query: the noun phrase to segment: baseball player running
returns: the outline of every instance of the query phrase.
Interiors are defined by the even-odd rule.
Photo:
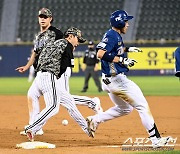
[[[96,131],[98,124],[119,117],[129,114],[135,108],[138,112],[141,119],[143,125],[147,131],[149,135],[151,141],[154,148],[166,145],[170,139],[170,137],[161,137],[159,132],[157,128],[150,110],[147,102],[142,92],[138,86],[132,81],[128,79],[124,73],[129,71],[127,66],[132,67],[136,62],[136,60],[125,57],[125,52],[141,52],[141,49],[134,47],[125,47],[121,35],[126,33],[129,27],[128,20],[132,20],[133,16],[129,16],[125,11],[121,10],[117,10],[111,14],[110,21],[112,28],[107,31],[104,35],[102,40],[97,46],[97,56],[101,59],[103,76],[102,74],[102,86],[103,90],[107,92],[110,98],[115,105],[104,112],[91,116],[87,117],[88,127],[89,125],[89,130]]]

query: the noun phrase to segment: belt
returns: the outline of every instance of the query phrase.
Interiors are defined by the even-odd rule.
[[[110,77],[115,76],[117,75],[105,75],[105,77]]]
[[[53,72],[45,70],[42,69],[41,72],[48,72],[56,76],[57,80],[58,79],[58,75],[57,77]]]
[[[47,72],[47,70],[41,70],[41,72]]]
[[[105,75],[105,77],[114,77],[119,74],[111,74],[109,75]],[[122,73],[118,73],[120,74],[124,74],[123,71]]]

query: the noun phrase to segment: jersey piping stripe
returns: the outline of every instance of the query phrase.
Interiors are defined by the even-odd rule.
[[[41,118],[40,118],[31,125],[30,126],[26,128],[26,130],[30,129],[37,125],[39,123],[45,118],[56,108],[57,104],[57,97],[55,85],[54,75],[52,73],[51,75],[52,86],[53,92],[53,102],[54,102],[52,107],[45,113],[44,112],[44,116],[43,114]]]
[[[82,102],[86,102],[91,103],[93,101],[89,100],[81,99],[73,97],[75,101],[79,102],[77,101]]]
[[[92,105],[93,107],[96,106],[96,103],[95,103],[91,100],[80,99],[75,97],[73,97],[76,103],[77,102],[85,102]]]

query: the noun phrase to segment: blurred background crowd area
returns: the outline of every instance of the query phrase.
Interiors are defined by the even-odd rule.
[[[77,27],[82,30],[84,37],[88,40],[94,40],[96,44],[99,42],[106,30],[110,29],[109,18],[112,12],[118,9],[122,9],[127,11],[129,15],[133,15],[135,18],[129,22],[130,26],[127,34],[123,38],[125,42],[130,43],[134,43],[132,42],[143,44],[150,42],[151,43],[158,43],[162,44],[171,43],[180,43],[180,0],[0,0],[0,44],[16,42],[27,43],[32,43],[35,35],[39,31],[38,18],[38,10],[43,7],[47,7],[52,11],[54,20],[53,25],[64,31],[69,27],[73,26]]]

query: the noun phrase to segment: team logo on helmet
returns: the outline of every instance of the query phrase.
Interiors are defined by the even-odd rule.
[[[118,21],[122,20],[121,13],[119,16],[114,19],[117,21]]]

